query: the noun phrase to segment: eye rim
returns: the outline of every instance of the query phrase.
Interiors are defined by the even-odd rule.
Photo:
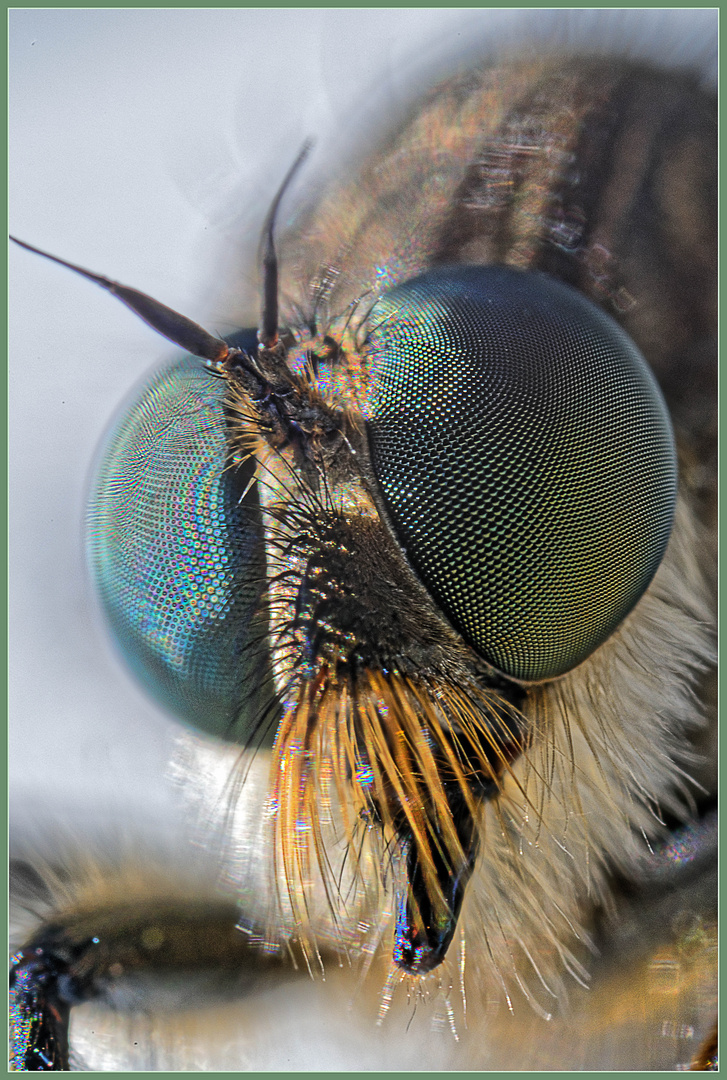
[[[396,314],[388,314],[374,327],[368,325],[365,339],[371,374],[371,388],[364,413],[372,471],[376,481],[378,508],[416,576],[431,595],[435,607],[485,664],[507,680],[524,687],[541,685],[563,677],[579,667],[611,637],[637,605],[649,587],[663,559],[673,527],[679,482],[677,454],[671,417],[655,375],[633,340],[611,316],[582,293],[559,279],[541,271],[524,270],[501,264],[454,264],[450,266],[437,266],[405,282],[398,284],[377,299],[371,309],[369,324],[376,318],[377,310],[415,289],[443,282],[450,286],[452,278],[485,281],[490,278],[532,283],[563,296],[607,329],[624,348],[638,378],[647,391],[647,411],[660,429],[656,438],[662,440],[658,459],[662,482],[652,481],[650,489],[652,501],[661,505],[661,518],[658,510],[652,514],[652,548],[659,554],[651,554],[637,578],[641,583],[637,586],[632,583],[628,591],[633,597],[626,602],[621,601],[618,617],[607,620],[605,631],[594,635],[596,641],[557,668],[530,674],[499,662],[492,653],[481,648],[463,626],[461,620],[441,598],[441,594],[411,552],[412,545],[400,524],[400,517],[389,496],[377,462],[376,437],[376,394],[377,358],[374,353],[374,336],[381,326],[390,325]],[[418,418],[427,406],[419,398],[411,413]],[[633,552],[629,563],[632,568],[639,561]]]

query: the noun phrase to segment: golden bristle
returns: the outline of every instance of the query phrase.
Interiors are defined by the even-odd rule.
[[[448,908],[437,873],[435,855],[445,860],[455,874],[466,862],[445,788],[445,779],[457,781],[472,817],[479,816],[479,801],[472,789],[472,774],[498,782],[491,760],[501,754],[503,770],[508,766],[499,743],[487,725],[489,719],[508,729],[494,703],[483,692],[476,702],[451,687],[421,683],[399,674],[367,669],[354,678],[338,676],[323,664],[314,679],[300,683],[297,697],[281,720],[273,754],[271,787],[275,818],[276,881],[281,878],[305,954],[310,957],[313,945],[308,899],[315,874],[321,881],[335,917],[344,899],[327,848],[329,835],[344,843],[351,854],[356,852],[355,835],[374,814],[381,830],[368,830],[383,851],[395,851],[404,834],[415,848],[432,908],[447,917]],[[354,854],[347,880],[355,886],[363,873],[363,860]],[[459,729],[467,735],[470,751],[466,753],[455,732]],[[419,920],[414,897],[414,919]],[[471,761],[473,746],[477,760]]]

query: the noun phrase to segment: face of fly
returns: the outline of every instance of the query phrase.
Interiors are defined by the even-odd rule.
[[[277,355],[226,366],[231,455],[240,461],[254,449],[268,572],[266,597],[272,678],[281,724],[269,792],[278,808],[276,839],[265,857],[277,861],[283,935],[297,922],[309,961],[321,936],[341,947],[340,931],[315,915],[321,880],[329,886],[322,908],[336,907],[342,895],[335,859],[346,849],[353,890],[346,892],[348,912],[364,913],[364,950],[374,927],[384,926],[385,950],[397,971],[421,975],[447,958],[457,931],[477,925],[489,952],[488,971],[522,970],[523,957],[511,958],[512,940],[529,942],[545,911],[546,927],[535,970],[548,976],[561,965],[542,958],[560,950],[576,922],[573,897],[586,887],[581,872],[571,873],[573,859],[600,886],[603,872],[595,851],[626,865],[633,856],[632,828],[652,830],[652,814],[623,815],[623,804],[639,804],[644,786],[668,806],[676,777],[645,765],[649,756],[673,760],[678,728],[633,725],[633,717],[687,715],[683,698],[653,701],[665,667],[697,666],[707,647],[694,626],[706,620],[698,588],[688,604],[677,584],[698,574],[687,550],[696,545],[684,504],[677,506],[678,543],[660,577],[667,583],[616,636],[572,675],[565,671],[547,688],[482,657],[443,614],[401,550],[392,508],[383,495],[370,457],[370,311],[383,292],[433,265],[429,240],[444,220],[427,202],[427,222],[413,221],[411,205],[371,226],[370,208],[395,205],[368,175],[360,185],[338,189],[311,213],[296,206],[295,191],[280,221],[281,328],[294,332]],[[86,744],[92,754],[125,762],[138,815],[170,751],[169,726],[138,693],[108,695],[109,659],[100,653],[90,620],[85,631],[96,652],[81,684],[94,698],[89,713],[110,723],[102,744]],[[127,322],[123,366],[95,347],[82,364],[82,414],[108,414],[129,389]],[[59,768],[84,708],[64,692],[61,746],[56,719],[40,749],[57,784],[77,793],[76,768]],[[59,611],[65,601],[56,573],[45,590],[36,578],[29,597],[48,639],[49,605]],[[215,328],[213,318],[114,261],[114,276],[134,283]],[[42,670],[77,671],[77,639],[45,648]],[[543,852],[524,884],[512,842],[497,840],[514,824],[518,843]],[[90,804],[113,815],[124,800],[120,779],[111,799],[104,782],[84,787]],[[47,785],[37,783],[39,760],[19,754],[21,781],[38,809]],[[65,398],[67,373],[48,357],[48,414]],[[54,506],[56,461],[45,453],[39,473],[49,488],[45,506]],[[20,697],[34,721],[42,715],[29,674]],[[60,417],[56,442],[77,445],[79,425]],[[236,324],[256,326],[259,289],[248,289],[252,302]],[[80,346],[75,322],[72,348],[47,333],[57,355],[76,355]],[[653,626],[661,626],[659,680],[651,667]],[[607,280],[605,298],[615,311],[626,285]],[[532,65],[509,77],[522,80],[521,100],[534,75]],[[84,253],[79,262],[106,268],[110,257]],[[580,831],[572,799],[587,808],[588,828]],[[82,484],[77,482],[68,504],[81,516]],[[509,902],[489,913],[486,898],[503,893]],[[616,778],[621,763],[634,775],[634,788]],[[510,265],[529,268],[526,242]],[[130,731],[152,741],[151,752],[142,754]],[[354,243],[356,225],[369,220],[364,244]],[[112,396],[106,406],[90,406],[88,393]],[[110,730],[119,709],[123,738],[114,741]],[[541,809],[553,790],[554,815],[545,821]],[[682,612],[667,633],[663,610]],[[44,243],[47,247],[72,255],[77,249],[63,243]],[[424,127],[437,129],[437,118],[419,111]],[[78,455],[90,460],[96,430]],[[28,674],[37,638],[28,631]],[[633,681],[634,656],[648,677]],[[37,413],[38,378],[27,412]],[[146,344],[138,345],[141,368],[149,362]],[[605,278],[593,264],[594,293]],[[593,708],[606,691],[613,707]],[[623,831],[598,823],[624,819]],[[281,422],[282,402],[297,402]],[[504,118],[491,107],[493,131]],[[535,891],[547,902],[531,911]],[[247,909],[242,917],[254,925],[256,912]],[[32,464],[35,441],[22,460]],[[527,173],[527,154],[517,167]]]
[[[248,359],[227,363],[239,457],[255,454],[267,540],[271,661],[283,715],[276,739],[272,785],[282,869],[296,923],[302,922],[311,851],[325,874],[329,858],[317,810],[338,796],[350,847],[361,819],[378,826],[406,869],[395,893],[394,963],[416,975],[440,965],[451,943],[482,837],[534,816],[537,831],[576,833],[567,806],[592,804],[623,824],[601,835],[602,850],[628,849],[644,795],[676,808],[684,793],[679,776],[689,718],[689,687],[709,650],[699,628],[707,592],[682,587],[707,569],[712,508],[687,466],[677,501],[675,448],[666,407],[637,349],[643,348],[672,397],[684,461],[696,435],[688,432],[670,375],[676,359],[688,369],[711,330],[714,302],[667,310],[664,297],[680,292],[670,259],[656,268],[649,243],[640,238],[644,203],[659,201],[664,222],[680,211],[670,198],[678,179],[662,162],[664,140],[675,140],[670,162],[680,159],[681,131],[691,147],[687,170],[708,178],[713,151],[712,123],[685,85],[663,80],[664,113],[655,105],[660,77],[611,61],[519,61],[445,83],[362,173],[301,214],[279,246],[289,331],[253,370]],[[617,172],[601,187],[604,146],[638,124],[639,109],[649,111],[651,144],[643,149],[639,180]],[[673,653],[667,694],[678,693],[680,705],[655,709],[654,675],[674,646],[677,609],[693,655]],[[495,855],[488,879],[514,891],[509,858]],[[613,219],[632,183],[640,192],[624,219]],[[490,336],[509,359],[501,372],[486,344]],[[432,141],[447,147],[446,164],[432,168]],[[491,945],[503,928],[500,913],[484,932]],[[546,282],[543,270],[578,290],[576,295]],[[703,263],[705,297],[713,291],[713,266]],[[686,229],[682,236],[700,263],[699,240]],[[701,150],[693,142],[696,115],[704,115]],[[583,332],[567,374],[567,342]],[[595,856],[592,824],[578,841]],[[544,778],[548,758],[571,765]],[[508,414],[509,393],[529,409]],[[545,310],[559,312],[552,338]],[[659,768],[646,743],[661,743]],[[654,652],[650,636],[657,624],[661,646]],[[689,555],[692,535],[705,546]],[[648,306],[662,334],[644,317]]]

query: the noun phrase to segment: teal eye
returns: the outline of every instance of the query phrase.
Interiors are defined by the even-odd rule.
[[[390,522],[413,567],[451,623],[487,662],[511,677],[527,681],[553,678],[575,667],[612,633],[645,591],[663,556],[671,529],[676,496],[677,466],[670,420],[655,379],[632,341],[611,318],[576,291],[545,275],[498,267],[459,266],[437,269],[392,290],[377,302],[369,317],[368,345],[373,377],[368,423],[372,460]]]
[[[255,484],[247,490],[254,466],[229,468],[223,400],[224,383],[210,374],[200,360],[187,355],[156,372],[109,435],[89,504],[87,544],[92,573],[106,615],[125,659],[152,695],[181,719],[214,735],[241,742],[248,741],[262,717],[270,718],[271,683],[266,642],[267,625],[259,601],[265,585],[265,564],[260,509]],[[244,348],[248,339],[241,333],[229,341]]]

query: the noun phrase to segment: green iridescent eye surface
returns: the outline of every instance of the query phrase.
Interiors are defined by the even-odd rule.
[[[374,375],[368,426],[373,464],[392,525],[415,570],[452,623],[485,660],[512,678],[535,681],[555,677],[576,666],[610,635],[642,595],[661,561],[670,533],[676,496],[677,468],[671,423],[657,384],[635,345],[611,318],[572,289],[544,275],[497,267],[440,268],[397,288],[378,301],[370,315],[368,346]]]
[[[260,509],[255,485],[247,490],[255,465],[229,468],[224,407],[224,383],[210,374],[199,360],[187,355],[155,372],[108,437],[89,503],[87,543],[92,574],[106,615],[125,659],[153,696],[173,713],[195,727],[232,741],[246,743],[269,704],[271,685],[266,639],[267,619],[259,610],[265,575]]]

